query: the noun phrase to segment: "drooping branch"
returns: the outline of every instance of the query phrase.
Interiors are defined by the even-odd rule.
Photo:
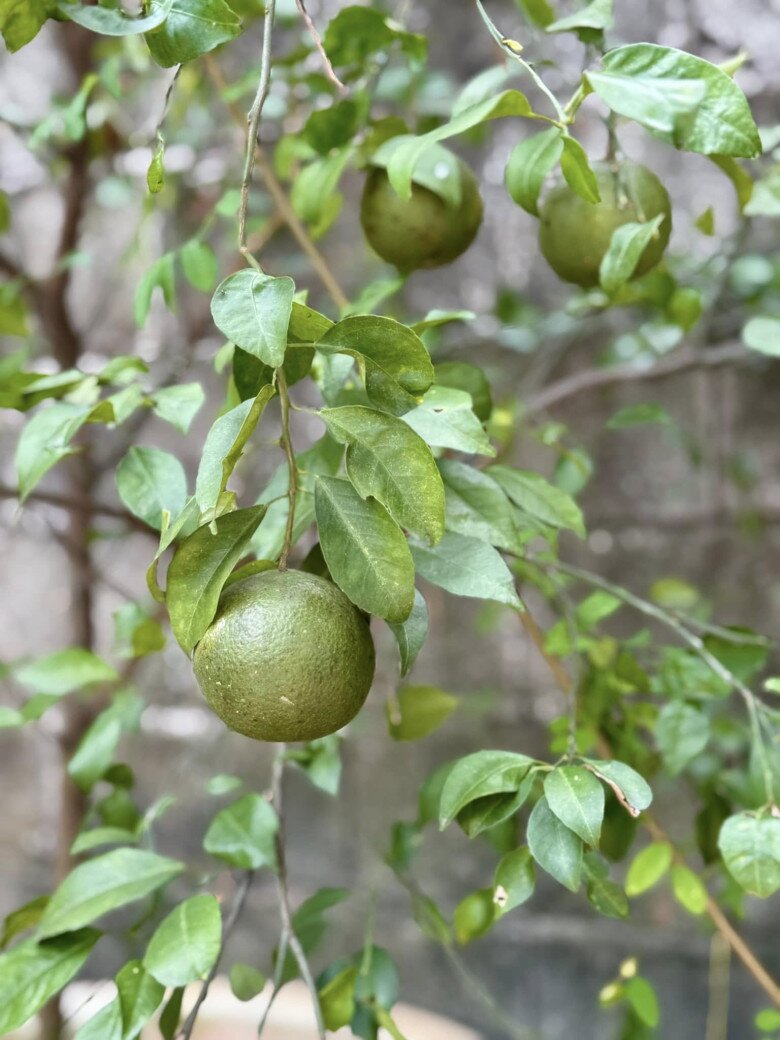
[[[304,0],[295,0],[298,10],[320,56],[327,77],[342,94],[348,94],[347,88],[338,77],[324,48],[322,40],[316,27],[306,8]]]

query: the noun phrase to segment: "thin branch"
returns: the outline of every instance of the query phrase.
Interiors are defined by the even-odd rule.
[[[202,985],[195,1003],[188,1016],[177,1035],[182,1040],[189,1040],[194,1029],[199,1011],[207,997],[210,986],[216,976],[218,969],[228,941],[237,924],[243,910],[254,876],[254,871],[248,869],[242,876],[240,881],[228,915],[223,926],[221,943],[219,952],[212,968]]]
[[[604,368],[588,369],[557,381],[544,388],[525,404],[525,414],[532,415],[544,411],[552,406],[586,391],[628,382],[656,380],[690,370],[719,367],[730,364],[751,360],[753,356],[741,346],[729,345],[723,347],[704,350],[682,349],[653,365],[645,367],[631,363]]]
[[[258,1036],[261,1036],[265,1028],[269,1014],[283,985],[284,970],[287,952],[289,944],[289,932],[283,931],[280,937],[280,941],[277,951],[277,956],[272,991],[259,1023],[257,1032]]]
[[[275,372],[277,389],[280,397],[282,431],[280,441],[282,447],[286,455],[288,467],[288,499],[289,505],[283,545],[279,561],[279,570],[286,570],[293,537],[295,513],[298,486],[298,474],[296,461],[290,433],[290,403],[287,383],[283,368],[281,366]]]
[[[156,537],[155,533],[145,524],[126,510],[103,504],[88,502],[72,496],[42,491],[35,491],[28,496],[27,501],[51,505],[70,512],[85,513],[123,520],[135,528]],[[0,499],[18,499],[19,490],[5,486],[0,486]]]
[[[349,300],[332,273],[326,261],[309,235],[304,225],[296,213],[284,189],[275,174],[272,166],[265,156],[262,150],[258,147],[255,157],[255,163],[269,194],[292,234],[309,260],[320,281],[339,309],[343,311],[349,304]],[[221,95],[227,86],[219,66],[211,54],[206,54],[203,59],[207,74]],[[237,104],[225,102],[237,125],[243,125],[243,117]]]
[[[260,76],[256,95],[248,115],[248,121],[246,151],[241,191],[241,201],[238,220],[239,236],[239,250],[252,266],[259,267],[254,257],[248,249],[246,243],[246,224],[250,187],[255,158],[259,143],[258,139],[261,115],[270,87],[272,38],[276,0],[267,0],[265,9]]]
[[[277,864],[277,888],[282,930],[281,928],[280,954],[285,935],[290,949],[296,961],[300,974],[310,993],[317,1026],[317,1034],[320,1040],[326,1040],[326,1032],[316,984],[303,948],[293,927],[289,897],[285,847],[285,823],[283,793],[283,779],[285,760],[286,744],[280,744],[272,769],[270,801],[276,810],[279,821],[279,827],[276,838]],[[261,1026],[267,1014],[267,1008]]]
[[[707,913],[714,926],[726,940],[764,992],[780,1007],[780,987],[768,973],[745,941],[733,927],[716,901],[707,893]],[[531,616],[532,625],[526,625],[526,630],[550,667],[563,692],[568,694],[571,684],[569,677],[558,661],[556,668],[552,669],[552,660],[544,648],[544,632]],[[677,862],[684,864],[685,860],[661,826],[645,812],[640,815],[641,822],[655,840],[668,842],[672,846]],[[618,595],[617,587],[609,589]],[[530,612],[526,610],[526,615],[530,616]]]
[[[296,0],[298,10],[305,25],[314,42],[315,46],[319,53],[327,77],[344,96],[348,93],[348,89],[338,77],[328,56],[324,48],[322,40],[314,23],[306,8],[304,0]]]

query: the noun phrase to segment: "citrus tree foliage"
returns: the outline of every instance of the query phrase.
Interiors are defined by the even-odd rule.
[[[215,618],[225,585],[288,563],[331,579],[357,608],[391,630],[398,644],[398,687],[387,703],[388,739],[417,742],[436,730],[460,704],[451,693],[408,679],[427,635],[426,587],[483,601],[516,616],[518,637],[534,641],[571,707],[550,725],[549,754],[537,760],[523,747],[475,749],[436,770],[388,839],[387,864],[409,894],[410,913],[425,935],[453,958],[533,897],[537,874],[546,873],[600,914],[623,920],[651,886],[668,884],[683,914],[740,917],[746,898],[769,899],[780,887],[776,679],[765,675],[771,643],[758,633],[715,625],[698,591],[676,580],[659,580],[646,599],[566,563],[566,545],[588,533],[577,499],[593,467],[572,432],[507,403],[494,406],[490,383],[474,359],[446,359],[441,328],[474,317],[463,311],[408,316],[394,298],[415,267],[451,259],[470,244],[473,227],[433,253],[400,249],[401,275],[363,285],[347,300],[315,245],[339,220],[346,171],[370,169],[393,207],[425,199],[424,222],[445,209],[479,224],[478,184],[441,143],[490,136],[494,120],[511,122],[517,141],[506,163],[506,191],[533,219],[554,220],[544,201],[551,179],[588,220],[622,162],[618,134],[629,120],[679,152],[705,156],[721,170],[741,219],[778,216],[778,178],[735,77],[740,61],[720,66],[674,48],[614,39],[611,0],[555,10],[544,0],[461,4],[465,35],[492,34],[497,60],[460,88],[445,112],[428,89],[427,42],[379,5],[343,7],[314,34],[302,4],[253,0],[149,0],[136,15],[113,3],[1,0],[0,17],[8,51],[22,49],[50,21],[92,52],[74,96],[60,100],[42,122],[18,129],[37,156],[91,166],[112,147],[112,118],[138,86],[166,75],[168,94],[148,156],[144,209],[170,213],[171,234],[135,289],[134,319],[142,330],[157,297],[174,313],[183,293],[205,293],[224,344],[213,361],[226,395],[204,440],[195,479],[169,450],[121,441],[149,409],[185,436],[206,397],[200,385],[171,379],[153,386],[140,355],[117,356],[97,371],[55,346],[51,327],[35,319],[37,283],[14,269],[2,287],[2,329],[18,343],[0,362],[0,404],[25,414],[15,458],[21,504],[46,490],[47,473],[81,451],[91,428],[125,446],[115,468],[121,509],[154,534],[147,603],[128,603],[117,613],[118,660],[110,664],[85,645],[9,665],[13,680],[26,694],[18,707],[0,708],[2,726],[23,728],[73,698],[95,706],[66,766],[89,806],[71,847],[74,865],[53,890],[6,917],[0,963],[0,1035],[20,1027],[76,976],[103,940],[108,912],[133,906],[132,957],[116,976],[116,995],[79,1030],[79,1040],[134,1037],[154,1018],[163,1037],[190,1036],[193,1015],[180,1027],[183,987],[225,970],[240,1001],[301,975],[311,990],[321,1033],[344,1026],[368,1040],[381,1028],[401,1038],[392,1016],[399,989],[397,968],[368,928],[365,949],[328,961],[327,915],[349,892],[325,888],[289,908],[280,815],[281,770],[294,763],[326,794],[338,793],[340,736],[280,749],[269,798],[223,773],[212,777],[210,793],[229,796],[202,836],[210,869],[200,873],[150,847],[156,819],[172,807],[166,797],[146,808],[134,804],[132,773],[119,757],[123,734],[137,727],[147,697],[125,681],[122,665],[163,649],[167,622],[183,653],[191,655]],[[703,343],[727,269],[660,260],[668,235],[668,202],[659,183],[657,215],[637,205],[610,226],[592,272],[569,304],[574,317],[621,308],[637,325],[614,354],[648,366]],[[165,155],[187,107],[219,104],[241,124],[250,109],[249,147],[228,157],[232,180],[196,225]],[[444,828],[458,828],[462,844],[487,839],[496,865],[456,906],[439,906],[415,879],[415,852]],[[278,877],[283,913],[279,948],[256,951],[256,964],[231,963],[226,942],[257,872]],[[624,1037],[648,1035],[662,1016],[654,989],[630,960],[601,992],[602,1005],[623,1007]],[[290,274],[263,269],[262,240],[269,196],[303,250],[295,272],[310,269],[328,291],[316,309]],[[695,848],[678,848],[652,813],[653,787],[664,776],[693,789],[699,801]],[[763,281],[743,262],[734,279],[743,300],[744,350],[780,356],[778,318],[762,312]],[[540,57],[559,34],[573,34],[589,48],[582,77],[558,97],[546,86]],[[279,468],[267,486],[236,495],[233,474],[248,450],[264,451],[281,413]],[[505,462],[516,424],[525,424],[557,460],[543,473]],[[578,141],[578,114],[589,104],[604,112],[611,144],[604,164]],[[320,439],[296,455],[292,439],[302,402],[312,400]],[[671,420],[649,402],[615,414],[610,430]],[[222,909],[202,877],[223,870],[238,872],[235,904]],[[525,599],[547,601],[559,619],[545,634]],[[78,262],[76,239],[58,260],[63,269]],[[710,211],[696,222],[704,234],[716,233]],[[613,635],[608,622],[620,613],[626,638]],[[3,198],[2,221],[13,229],[13,207]],[[756,976],[770,998],[778,986]]]

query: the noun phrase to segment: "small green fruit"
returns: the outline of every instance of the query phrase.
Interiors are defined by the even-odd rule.
[[[544,257],[561,279],[588,288],[598,286],[600,264],[609,247],[613,233],[618,227],[631,222],[646,222],[661,214],[664,219],[640,258],[631,278],[637,278],[659,263],[667,246],[672,226],[670,200],[665,188],[655,174],[643,165],[625,162],[619,168],[603,163],[593,166],[602,200],[598,204],[589,203],[564,183],[552,189],[541,206],[539,242]]]
[[[195,676],[211,708],[233,730],[258,740],[287,742],[312,740],[339,730],[357,714],[367,697],[374,675],[375,651],[368,623],[336,585],[326,579],[304,572],[269,570],[238,581],[224,590],[216,617],[194,651]]]
[[[449,177],[457,178],[456,194],[459,198],[457,205],[420,183],[413,182],[411,198],[404,201],[394,190],[383,167],[376,166],[369,172],[362,195],[360,219],[367,240],[376,253],[404,273],[417,269],[434,268],[451,262],[461,255],[473,242],[482,221],[483,206],[476,178],[468,166],[448,151],[445,158],[440,160]],[[436,154],[445,153],[445,149],[439,147]]]

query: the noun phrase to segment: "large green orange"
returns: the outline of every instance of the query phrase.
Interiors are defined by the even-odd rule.
[[[269,570],[240,580],[226,589],[221,598],[217,616],[197,646],[194,655],[194,672],[208,703],[229,728],[257,740],[290,742],[316,739],[339,730],[357,714],[366,699],[374,675],[375,653],[368,622],[334,583],[305,572]]]
[[[360,219],[367,240],[376,253],[404,273],[417,269],[438,267],[454,260],[470,246],[478,231],[482,220],[483,207],[477,181],[469,167],[459,159],[452,157],[457,166],[457,172],[460,182],[460,201],[456,206],[422,184],[413,183],[411,198],[405,201],[395,192],[384,169],[376,166],[369,172],[362,196]]]
[[[609,247],[613,233],[618,227],[630,222],[646,222],[661,214],[664,218],[656,234],[645,249],[631,277],[636,278],[650,270],[661,260],[671,233],[671,207],[669,197],[661,181],[645,166],[625,161],[618,167],[604,163],[593,166],[602,200],[597,204],[589,203],[564,183],[550,190],[540,210],[540,247],[545,258],[561,279],[588,288],[598,286],[600,264]]]

